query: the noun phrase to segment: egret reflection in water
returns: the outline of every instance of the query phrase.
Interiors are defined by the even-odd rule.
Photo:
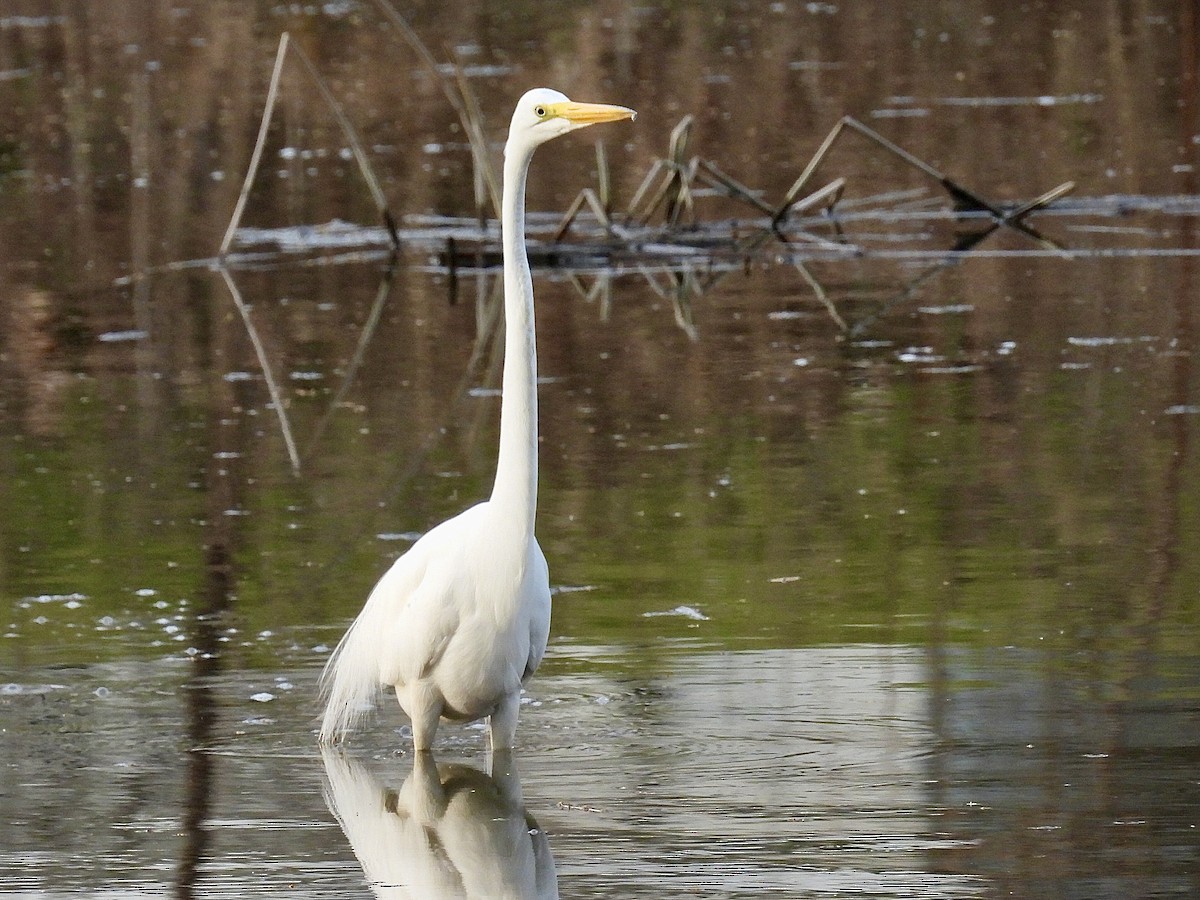
[[[422,900],[502,898],[514,900],[545,900],[559,896],[554,862],[546,835],[525,809],[518,773],[511,753],[494,754],[489,773],[465,764],[438,764],[431,752],[415,753],[413,767],[398,791],[386,786],[362,761],[325,747],[321,752],[326,774],[325,800],[347,837],[377,898]]]

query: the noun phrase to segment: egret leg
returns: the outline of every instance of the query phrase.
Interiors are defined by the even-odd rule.
[[[519,715],[520,699],[520,694],[519,690],[506,695],[499,703],[496,709],[489,718],[489,731],[490,747],[491,751],[511,750],[515,745],[515,737]]]
[[[412,727],[414,747],[416,751],[431,751],[442,712],[441,698],[432,686],[418,684],[413,686],[408,692],[409,705],[405,704],[400,685],[396,687],[397,697],[402,707],[408,713]]]

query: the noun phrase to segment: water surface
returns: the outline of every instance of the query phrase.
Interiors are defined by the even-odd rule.
[[[362,229],[313,229],[335,220],[379,228],[330,113],[296,72],[288,76],[240,243],[348,233],[348,244],[239,257],[231,273],[246,315],[211,266],[246,167],[279,31],[301,40],[355,119],[407,233],[474,215],[469,159],[453,110],[368,4],[54,5],[32,0],[0,15],[0,102],[14,112],[0,131],[0,590],[0,894],[33,897],[435,896],[506,883],[520,896],[607,897],[1067,897],[1194,896],[1200,887],[1200,641],[1194,345],[1196,179],[1195,27],[1188,4],[915,4],[883,17],[874,4],[743,4],[717,8],[536,5],[511,16],[480,6],[453,20],[435,6],[410,12],[431,47],[459,53],[498,141],[511,98],[536,81],[639,108],[637,127],[605,136],[618,200],[627,202],[682,114],[696,114],[695,150],[768,197],[780,197],[837,118],[848,112],[991,200],[1018,203],[1071,179],[1076,193],[1030,221],[1062,250],[1001,227],[963,256],[944,252],[986,222],[953,212],[937,185],[868,144],[847,139],[819,171],[849,179],[840,225],[860,252],[801,258],[781,244],[744,260],[597,264],[537,273],[542,470],[538,528],[555,589],[552,646],[526,697],[516,757],[489,761],[480,728],[443,728],[432,766],[416,765],[392,702],[340,753],[322,756],[315,743],[317,672],[379,573],[427,528],[488,492],[498,429],[495,272],[470,263],[448,273],[433,239],[411,240],[387,283],[387,257]],[[588,140],[540,154],[529,199],[539,237],[595,173]],[[703,195],[697,213],[725,229],[746,210]]]

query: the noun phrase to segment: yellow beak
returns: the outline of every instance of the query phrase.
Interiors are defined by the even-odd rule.
[[[551,105],[549,108],[552,113],[578,125],[588,125],[626,119],[633,119],[637,116],[634,110],[621,106],[602,104],[568,101]]]

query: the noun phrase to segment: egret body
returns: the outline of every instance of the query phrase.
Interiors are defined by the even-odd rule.
[[[528,91],[516,105],[505,148],[501,221],[504,268],[505,349],[497,471],[491,497],[428,531],[382,576],[325,667],[321,680],[325,708],[320,734],[322,743],[337,739],[353,729],[380,687],[393,687],[400,705],[411,721],[415,749],[429,750],[441,719],[467,721],[488,718],[492,749],[513,747],[522,685],[538,667],[546,648],[550,621],[550,596],[547,563],[534,535],[537,488],[537,416],[534,302],[524,235],[526,181],[532,154],[545,141],[587,125],[635,117],[633,111],[624,107],[573,102],[557,91],[541,88]]]

